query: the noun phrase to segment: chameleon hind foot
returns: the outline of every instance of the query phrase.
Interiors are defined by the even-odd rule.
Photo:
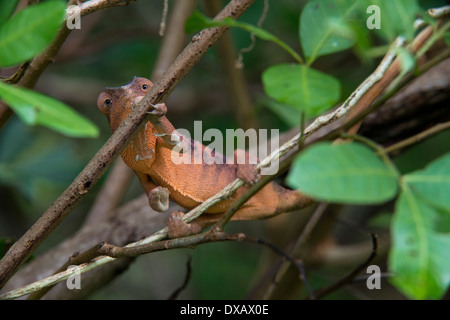
[[[200,225],[194,222],[192,223],[187,223],[182,219],[185,214],[179,211],[175,211],[170,214],[168,221],[168,232],[169,238],[176,238],[185,237],[194,234],[199,233],[202,229]]]
[[[150,207],[154,210],[160,212],[164,212],[168,210],[169,206],[169,197],[170,193],[168,189],[160,186],[158,186],[151,190],[148,195],[148,199]]]

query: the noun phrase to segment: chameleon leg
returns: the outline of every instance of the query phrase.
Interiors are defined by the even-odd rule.
[[[200,232],[203,227],[194,221],[191,223],[187,223],[182,220],[184,213],[179,211],[175,211],[170,214],[168,221],[168,232],[169,238],[177,238],[184,237]]]
[[[153,183],[153,182],[148,175],[136,172],[140,182],[144,189],[148,197],[149,202],[149,206],[154,210],[160,212],[165,212],[169,207],[169,197],[170,193],[168,189],[157,185]]]
[[[256,168],[257,158],[251,155],[244,150],[236,149],[234,153],[234,160],[237,165],[237,170],[236,174],[238,178],[251,185],[255,183],[259,180],[260,176],[259,172]],[[254,165],[250,162],[256,163]]]
[[[169,197],[170,193],[168,189],[160,186],[157,186],[148,193],[148,198],[150,207],[154,210],[160,212],[164,212],[168,210],[169,206]]]

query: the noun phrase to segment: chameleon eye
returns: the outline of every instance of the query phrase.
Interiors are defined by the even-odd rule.
[[[109,107],[112,103],[111,101],[112,100],[108,98],[104,100],[104,104]]]
[[[149,86],[147,85],[149,84],[143,84],[142,87],[143,90],[147,90]]]

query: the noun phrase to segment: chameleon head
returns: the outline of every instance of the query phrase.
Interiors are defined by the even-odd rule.
[[[129,114],[134,107],[140,102],[153,85],[151,81],[145,78],[139,77],[134,77],[130,82],[120,87],[106,87],[103,92],[101,92],[97,100],[97,105],[101,112],[107,116],[112,131],[116,130]]]

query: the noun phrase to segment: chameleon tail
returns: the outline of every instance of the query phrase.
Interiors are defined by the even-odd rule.
[[[298,191],[286,189],[278,185],[273,185],[279,195],[278,197],[279,199],[276,211],[276,214],[284,213],[285,212],[292,211],[305,208],[314,203],[314,200],[307,196],[302,194]]]

